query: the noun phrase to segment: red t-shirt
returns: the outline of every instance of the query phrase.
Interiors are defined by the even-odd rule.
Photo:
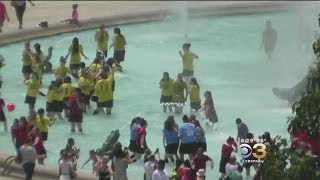
[[[206,169],[206,163],[209,159],[210,158],[206,155],[201,156],[203,157],[193,157],[192,160],[193,161],[195,166],[194,167],[195,172],[198,172],[199,169]]]
[[[45,150],[42,139],[41,140],[41,135],[39,134],[32,133],[32,135],[31,135],[33,143],[35,143],[36,139],[39,138],[38,144],[37,142],[34,147],[38,155],[42,155],[45,154]]]
[[[146,129],[143,127],[141,127],[137,129],[137,137],[136,144],[139,149],[141,146],[141,140],[143,134],[144,136],[144,142],[145,142],[144,146],[146,147],[146,139],[145,141],[146,133]]]
[[[82,110],[83,111],[81,107],[79,107],[76,101],[76,97],[75,95],[71,95],[69,98],[70,113],[71,115],[75,115],[82,114]],[[79,99],[80,103],[83,102],[83,98],[81,96]]]
[[[5,5],[1,0],[0,2],[0,22],[3,22],[5,19],[5,15],[6,9]]]
[[[236,142],[233,142],[232,145],[227,144],[223,144],[222,146],[222,150],[221,157],[223,159],[230,158],[231,155],[234,150],[234,147],[233,146],[237,147],[235,146],[237,146]]]

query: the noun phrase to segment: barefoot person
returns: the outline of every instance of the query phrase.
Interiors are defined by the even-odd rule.
[[[72,7],[72,13],[71,18],[69,18],[65,20],[61,21],[62,22],[67,22],[73,26],[77,26],[75,25],[79,26],[79,19],[78,21],[79,15],[77,10],[78,4],[73,4]]]
[[[101,24],[99,29],[96,31],[95,36],[95,40],[97,43],[97,54],[96,56],[97,58],[100,53],[101,51],[106,59],[107,58],[108,50],[108,44],[109,36],[108,31],[105,30],[105,28],[104,24]]]
[[[171,106],[172,101],[171,86],[173,80],[170,77],[168,72],[164,72],[163,74],[163,78],[160,80],[159,84],[161,89],[161,93],[160,104],[162,104],[163,108],[163,112],[166,112],[168,107],[169,109],[169,111],[172,112],[172,104]]]
[[[194,59],[198,59],[198,55],[195,54],[190,51],[191,44],[189,43],[185,43],[184,45],[183,43],[182,50],[184,51],[179,51],[179,53],[182,59],[183,65],[183,75],[187,83],[188,81],[189,83],[189,78],[193,76],[194,74],[194,68],[193,61]]]
[[[1,1],[0,2],[0,34],[2,31],[3,24],[6,18],[9,23],[10,19],[7,13],[6,7],[4,3]]]
[[[277,31],[272,27],[271,22],[269,19],[267,22],[266,20],[266,28],[263,33],[262,37],[262,41],[261,48],[263,45],[266,54],[267,54],[269,58],[271,58],[275,47],[277,42]]]
[[[172,92],[172,98],[174,105],[176,114],[177,113],[182,113],[183,109],[183,106],[185,102],[188,97],[188,87],[187,83],[183,81],[183,74],[181,73],[179,73],[176,80],[172,82],[171,86]]]

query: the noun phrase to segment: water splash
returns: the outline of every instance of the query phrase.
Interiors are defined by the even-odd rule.
[[[188,2],[186,1],[173,1],[172,4],[172,10],[175,15],[176,15],[177,19],[177,21],[179,29],[178,28],[179,34],[180,32],[187,41],[188,39],[188,6]]]

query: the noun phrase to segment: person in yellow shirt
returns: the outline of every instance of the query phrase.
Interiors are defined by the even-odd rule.
[[[66,61],[63,56],[62,58],[61,56],[60,61],[60,66],[56,68],[55,73],[56,78],[60,78],[64,79],[67,75],[68,74],[72,73],[71,72],[69,68],[65,66],[66,62]]]
[[[193,60],[199,58],[198,55],[195,54],[190,51],[191,44],[189,43],[184,43],[182,47],[183,52],[179,51],[179,53],[182,59],[183,65],[183,74],[185,78],[186,82],[189,82],[190,76],[191,78],[194,74],[194,69]]]
[[[189,95],[190,99],[190,103],[191,111],[197,112],[197,111],[201,109],[201,105],[200,92],[200,87],[197,82],[196,77],[195,79],[194,77],[190,79],[190,87],[189,91],[190,97]]]
[[[117,62],[117,64],[119,64],[124,61],[125,57],[125,47],[127,44],[126,40],[123,34],[121,34],[121,32],[120,28],[116,28],[118,27],[114,28],[114,32],[113,43],[111,44],[109,50],[112,47],[114,47],[114,52],[113,57]]]
[[[73,74],[77,74],[79,70],[79,64],[81,61],[81,56],[83,56],[87,61],[88,57],[84,54],[82,45],[78,43],[80,42],[79,41],[77,37],[74,37],[72,43],[69,47],[68,49],[68,53],[65,57],[65,59],[69,59],[68,58],[71,53],[70,65],[69,67]]]
[[[97,114],[105,108],[106,108],[106,114],[110,116],[113,105],[113,92],[112,88],[113,76],[112,70],[109,66],[109,70],[107,74],[107,72],[101,72],[101,79],[96,83],[95,90],[95,95],[98,99],[97,100],[97,108],[94,112],[93,115]]]
[[[25,80],[26,80],[30,78],[30,74],[33,72],[32,69],[32,56],[31,58],[32,51],[30,47],[30,42],[28,42],[30,41],[26,42],[24,46],[25,46],[25,50],[23,51],[22,58],[23,65],[22,70],[23,75]]]
[[[102,67],[101,62],[101,58],[98,58],[96,57],[93,62],[89,67],[89,69],[92,75],[95,76],[96,76],[96,75]]]
[[[163,74],[163,78],[161,79],[159,83],[161,91],[161,94],[160,103],[163,107],[163,111],[166,112],[168,107],[169,109],[169,111],[172,112],[172,98],[171,87],[173,80],[169,77],[169,73],[168,72],[164,72]]]
[[[54,117],[54,113],[55,109],[54,104],[54,95],[56,87],[56,81],[51,81],[51,84],[49,85],[47,94],[46,111],[47,113],[49,118],[53,119]]]
[[[61,120],[63,119],[61,114],[63,110],[63,106],[64,104],[63,100],[64,96],[62,88],[63,80],[61,78],[57,78],[55,82],[55,84],[56,88],[55,88],[53,101],[54,103],[54,117],[55,115],[57,116],[59,120]]]
[[[105,28],[104,24],[101,24],[99,29],[96,31],[95,36],[95,40],[97,43],[97,52],[96,56],[97,58],[100,54],[101,51],[106,59],[107,58],[108,50],[108,44],[109,36],[108,31],[105,30]]]
[[[188,97],[188,88],[187,83],[183,81],[183,74],[181,73],[179,73],[176,80],[172,82],[171,88],[172,92],[172,97],[176,113],[182,113],[183,107],[183,106],[185,102]]]
[[[111,67],[113,77],[114,77],[116,77],[115,76],[115,72],[119,71],[122,72],[122,68],[121,65],[118,64],[117,66],[117,62],[112,58],[108,58],[105,64],[109,66],[110,67]],[[112,86],[112,90],[115,91],[115,82],[114,78],[113,79]]]
[[[78,85],[81,90],[82,95],[84,98],[84,103],[89,110],[90,108],[90,102],[91,90],[92,84],[90,82],[90,72],[89,70],[85,70],[80,78],[79,77]]]
[[[25,103],[29,105],[29,110],[33,110],[35,105],[38,92],[40,88],[40,81],[37,73],[32,73],[31,76],[31,78],[25,81],[25,83],[27,86],[27,91],[25,99]]]
[[[49,119],[49,118],[45,116],[45,112],[43,108],[39,108],[37,112],[38,116],[35,122],[35,127],[39,129],[41,134],[41,137],[43,141],[47,141],[48,137],[48,130],[51,125],[52,127],[53,121]]]
[[[74,92],[74,87],[72,85],[71,78],[68,76],[66,76],[64,80],[64,83],[62,84],[63,100],[64,104],[63,106],[64,110],[64,114],[65,118],[68,118],[69,116],[70,110],[68,102],[69,98],[72,94],[73,90]]]

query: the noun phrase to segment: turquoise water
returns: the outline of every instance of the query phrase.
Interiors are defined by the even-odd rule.
[[[200,56],[199,60],[195,60],[195,74],[201,87],[201,94],[206,90],[212,91],[217,112],[219,117],[218,130],[214,132],[207,132],[208,153],[215,161],[214,170],[208,170],[208,179],[217,179],[222,145],[229,135],[236,136],[235,118],[241,117],[256,137],[266,131],[286,137],[286,117],[292,112],[288,104],[272,95],[271,87],[290,87],[303,78],[310,64],[311,54],[299,51],[296,16],[292,14],[282,13],[278,14],[268,14],[237,16],[227,16],[193,19],[188,21],[188,40],[181,32],[181,25],[172,19],[162,22],[128,25],[120,27],[128,42],[124,73],[116,75],[116,88],[113,112],[112,116],[98,115],[99,116],[86,115],[83,122],[84,134],[70,133],[70,127],[66,121],[57,121],[49,130],[49,141],[45,144],[48,154],[45,163],[56,166],[60,150],[65,147],[67,138],[71,137],[75,138],[76,144],[81,150],[81,155],[78,163],[80,167],[87,158],[89,149],[99,148],[111,130],[116,128],[121,130],[120,140],[124,146],[129,144],[129,124],[132,118],[139,115],[149,121],[147,140],[148,145],[153,149],[159,147],[162,157],[163,153],[161,130],[164,122],[169,113],[162,113],[159,103],[160,91],[158,83],[164,71],[168,71],[171,77],[176,78],[177,73],[182,72],[182,64],[178,52],[185,41],[192,42],[191,50]],[[1,94],[5,99],[7,103],[12,102],[16,104],[16,110],[11,113],[6,113],[8,123],[12,125],[12,119],[26,114],[28,106],[23,103],[26,89],[22,83],[21,64],[21,53],[23,49],[23,42],[0,48],[0,52],[6,59],[6,66],[1,70],[4,77],[4,84]],[[52,62],[55,68],[59,63],[59,57],[66,55],[68,47],[74,36],[78,36],[86,54],[91,60],[85,62],[89,65],[95,54],[94,30],[79,33],[62,35],[31,41],[41,43],[44,52],[51,44],[54,48]],[[266,18],[272,20],[274,26],[278,31],[278,45],[273,59],[268,60],[263,51],[259,49]],[[5,134],[0,127],[0,152],[14,154],[14,149],[11,142],[9,134]],[[139,162],[128,167],[128,174],[135,180],[142,179],[143,165]],[[51,74],[44,77],[44,91],[54,76]],[[44,107],[46,99],[40,96],[37,101],[36,108]],[[171,164],[166,166],[169,173],[173,169]],[[181,116],[175,116],[177,122],[181,123]],[[190,112],[187,105],[183,112]],[[87,165],[85,170],[91,170],[91,166]]]

